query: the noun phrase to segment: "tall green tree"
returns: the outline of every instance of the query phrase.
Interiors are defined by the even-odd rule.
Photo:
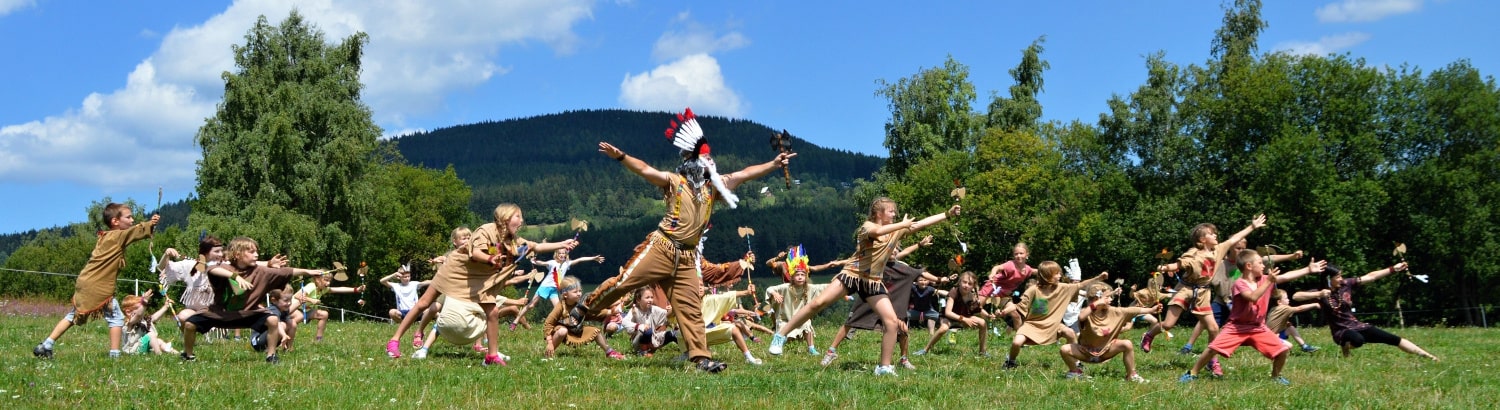
[[[225,93],[214,116],[199,130],[196,139],[204,153],[197,172],[199,202],[191,222],[221,236],[248,235],[260,241],[264,251],[293,253],[306,264],[359,257],[354,239],[367,228],[369,216],[358,211],[374,190],[365,176],[372,167],[371,155],[381,130],[370,119],[370,110],[359,100],[361,57],[368,36],[360,32],[332,45],[326,42],[323,34],[295,11],[278,25],[270,25],[262,15],[246,36],[246,44],[233,46],[236,71],[224,73]]]
[[[949,56],[941,68],[924,69],[911,77],[899,79],[894,83],[878,80],[879,89],[875,94],[888,99],[891,117],[885,125],[885,146],[890,152],[884,171],[899,180],[913,164],[943,152],[956,150],[971,151],[976,143],[977,120],[972,107],[976,95],[973,84],[968,80],[969,68]]]

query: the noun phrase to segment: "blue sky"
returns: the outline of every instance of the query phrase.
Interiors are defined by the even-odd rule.
[[[1096,121],[1110,95],[1128,93],[1143,83],[1145,56],[1158,51],[1180,65],[1203,63],[1223,14],[1220,2],[1206,0],[1017,2],[1005,1],[645,1],[533,0],[460,2],[319,0],[99,2],[36,0],[0,0],[0,79],[0,216],[0,233],[85,221],[87,204],[107,196],[150,204],[159,186],[171,202],[194,191],[194,166],[201,154],[191,139],[223,94],[220,74],[233,68],[230,46],[241,42],[258,15],[278,24],[294,6],[332,40],[363,30],[371,36],[364,62],[364,100],[387,135],[581,109],[619,108],[670,111],[690,106],[698,113],[748,119],[798,135],[820,145],[879,155],[889,108],[875,93],[878,80],[893,81],[942,64],[949,55],[970,68],[981,106],[1013,83],[1007,72],[1018,63],[1020,51],[1041,35],[1046,37],[1044,58],[1050,62],[1041,99],[1046,119]],[[1375,65],[1411,64],[1428,72],[1464,58],[1490,76],[1500,65],[1492,40],[1499,37],[1497,2],[1472,0],[1324,0],[1266,2],[1262,16],[1270,25],[1260,38],[1261,52],[1346,53]]]

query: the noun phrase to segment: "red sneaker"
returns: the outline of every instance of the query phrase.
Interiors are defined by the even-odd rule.
[[[424,344],[424,340],[422,335],[419,333],[414,336],[412,344],[414,348],[418,349],[422,348]]]
[[[1141,343],[1141,350],[1147,353],[1151,352],[1152,348],[1152,342],[1155,336],[1148,332],[1143,335]]]
[[[498,354],[489,354],[484,358],[483,365],[488,366],[492,365],[505,366],[507,365],[506,361]]]
[[[621,353],[615,350],[611,350],[606,353],[607,357],[617,360],[623,360],[627,357]]]
[[[400,358],[401,356],[399,349],[400,341],[393,339],[389,340],[386,346],[386,351],[389,357],[394,358]]]
[[[1209,366],[1211,373],[1214,377],[1222,377],[1224,374],[1221,365],[1217,357],[1210,362]]]

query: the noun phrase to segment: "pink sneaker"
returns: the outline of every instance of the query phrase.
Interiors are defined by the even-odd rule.
[[[488,366],[492,365],[505,366],[507,365],[506,361],[498,354],[489,354],[484,358],[483,365]]]
[[[606,355],[610,358],[617,360],[623,360],[627,357],[621,353],[615,350],[609,350]]]
[[[386,346],[386,351],[389,357],[394,358],[401,358],[401,352],[399,351],[400,341],[393,339],[389,340]]]
[[[423,337],[419,332],[416,336],[415,334],[412,344],[415,349],[419,349],[423,347],[424,341]]]
[[[1211,372],[1214,377],[1221,377],[1224,375],[1221,364],[1217,358],[1216,358],[1211,361],[1209,366]]]
[[[473,349],[477,352],[483,353],[486,352],[486,348],[482,345],[478,343],[477,342],[474,346],[473,344]]]
[[[1149,331],[1143,335],[1141,343],[1141,350],[1147,353],[1151,352],[1152,348],[1152,342],[1154,338],[1154,335],[1150,334]]]

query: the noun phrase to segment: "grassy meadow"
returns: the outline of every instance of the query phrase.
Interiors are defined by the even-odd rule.
[[[412,360],[409,339],[402,342],[406,359],[387,359],[382,348],[394,325],[378,322],[330,323],[323,343],[312,343],[312,327],[303,327],[295,351],[282,353],[280,365],[269,365],[243,341],[220,340],[197,347],[198,361],[184,364],[177,356],[107,357],[107,330],[101,319],[70,330],[56,348],[55,360],[33,359],[30,349],[49,331],[61,315],[8,309],[0,331],[0,408],[537,408],[706,408],[996,408],[1060,407],[1241,408],[1494,408],[1500,404],[1500,378],[1496,374],[1500,331],[1474,328],[1425,328],[1387,329],[1414,341],[1445,360],[1436,364],[1384,345],[1369,346],[1342,360],[1325,328],[1304,329],[1303,336],[1324,349],[1311,354],[1293,352],[1284,374],[1293,384],[1284,387],[1269,380],[1270,361],[1246,347],[1224,362],[1227,376],[1180,385],[1176,380],[1195,357],[1176,353],[1190,328],[1178,327],[1175,339],[1159,338],[1154,353],[1137,353],[1140,374],[1152,381],[1144,385],[1128,382],[1119,359],[1086,368],[1091,381],[1065,380],[1056,345],[1023,348],[1018,370],[1000,370],[1011,333],[999,344],[992,337],[989,357],[978,356],[975,331],[958,332],[956,345],[941,341],[931,354],[911,357],[918,370],[899,369],[899,377],[876,377],[871,374],[878,355],[878,335],[864,331],[840,347],[840,360],[825,369],[795,339],[787,344],[788,356],[771,357],[764,342],[750,344],[764,366],[750,366],[730,343],[713,346],[715,357],[731,365],[722,375],[702,374],[673,359],[682,349],[673,345],[651,358],[632,356],[622,361],[607,359],[597,347],[561,348],[557,359],[543,362],[541,329],[501,331],[501,351],[513,357],[508,366],[487,368],[469,347],[437,343],[429,359]],[[829,344],[837,316],[829,312],[816,320],[820,351]],[[161,322],[162,336],[181,347],[181,337],[169,318]],[[609,343],[626,352],[628,340],[616,335]],[[923,331],[912,344],[927,341]],[[1140,329],[1127,334],[1138,341]]]

